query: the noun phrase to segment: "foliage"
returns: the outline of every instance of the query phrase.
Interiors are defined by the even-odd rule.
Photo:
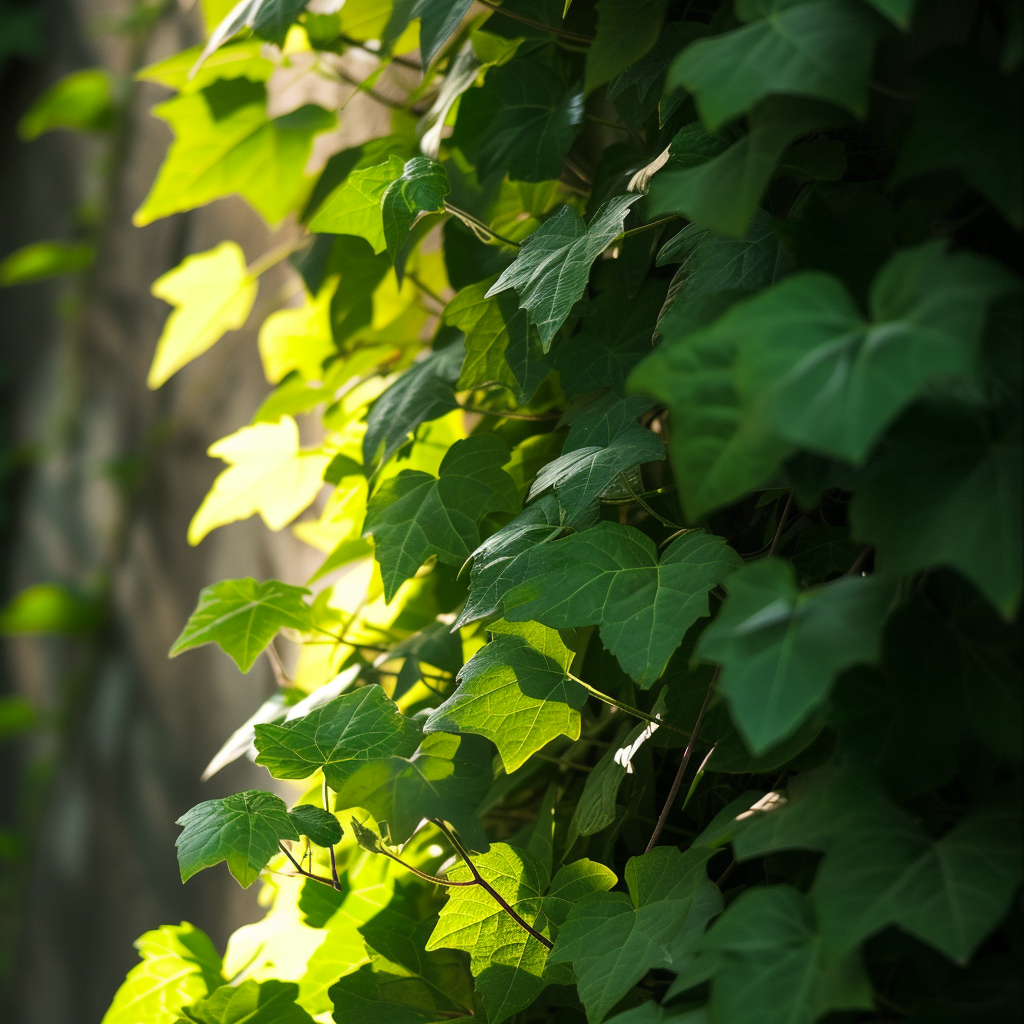
[[[251,315],[261,273],[290,255],[301,301],[264,319],[258,347],[272,391],[252,420],[209,450],[227,463],[196,514],[188,540],[254,514],[312,544],[325,558],[307,586],[240,578],[208,587],[171,653],[214,641],[246,672],[266,649],[283,688],[228,740],[209,771],[250,749],[290,799],[256,790],[204,802],[184,815],[178,847],[182,878],[222,861],[243,886],[263,875],[267,919],[235,933],[223,964],[187,924],[148,935],[106,1022],[129,1021],[537,1022],[742,1024],[1019,1019],[1021,680],[1018,672],[1021,559],[1020,9],[1016,3],[965,4],[955,24],[934,5],[903,0],[575,0],[571,3],[348,0],[338,13],[314,13],[289,0],[245,0],[196,47],[142,73],[177,93],[154,109],[175,135],[137,224],[238,193],[273,227],[292,217],[292,239],[249,263],[234,241],[190,256],[153,286],[173,306],[149,378],[157,388]],[[390,109],[391,132],[333,156],[316,179],[305,172],[317,137],[348,115],[312,105],[272,117],[266,83],[298,53]],[[5,629],[30,629],[56,598],[41,594],[6,612]],[[52,621],[78,622],[66,596]]]

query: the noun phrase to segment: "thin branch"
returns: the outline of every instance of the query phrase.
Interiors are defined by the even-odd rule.
[[[310,871],[308,871],[301,866],[281,840],[279,840],[279,847],[285,854],[296,870],[302,877],[308,878],[325,884],[333,888],[337,888],[334,884],[331,879],[317,875]]]
[[[867,545],[862,550],[855,561],[845,575],[853,575],[861,571],[869,556],[873,549],[873,545]]]
[[[477,0],[483,5],[495,11],[521,23],[546,32],[564,39],[587,44],[593,42],[593,37],[543,23],[506,9],[492,0]]]
[[[663,720],[622,702],[598,690],[568,671],[566,675],[580,685],[590,694],[605,703],[647,722],[667,729],[685,735],[685,731]]]
[[[474,879],[463,881],[456,881],[425,872],[403,861],[399,856],[380,846],[376,851],[398,863],[411,873],[424,880],[443,886],[475,886],[479,883]]]
[[[792,502],[793,492],[790,491],[779,522],[778,527],[766,557],[772,557],[781,536],[789,511]]]
[[[473,876],[476,883],[486,890],[504,911],[510,915],[521,927],[545,946],[549,950],[553,948],[553,943],[525,921],[499,893],[482,876],[465,849],[456,837],[440,819],[431,819],[446,837],[456,851],[460,855]]]
[[[662,218],[623,232],[616,240],[617,241],[630,236],[638,234],[674,220],[679,219],[679,215],[670,215],[670,216]]]
[[[382,61],[384,58],[380,51],[376,51],[371,49],[363,43],[346,35],[342,35],[338,37],[345,45],[356,48]],[[390,62],[397,64],[422,73],[423,69],[419,63],[397,55],[393,55],[388,58]]]
[[[255,279],[293,253],[306,246],[310,239],[306,236],[296,240],[290,240],[272,248],[252,262],[247,268],[247,273],[250,278]]]
[[[287,674],[279,657],[274,646],[273,639],[264,650],[270,662],[277,686],[284,688],[292,686],[292,681]]]
[[[656,844],[661,834],[670,811],[679,789],[694,748],[718,675],[716,670],[709,687],[688,742],[668,795],[664,804],[645,852],[650,852]]]
[[[670,528],[683,528],[677,523],[666,519],[659,514],[644,500],[642,495],[634,491],[624,471],[620,475],[625,485],[633,499],[639,504],[651,515],[663,525]]]
[[[333,844],[329,846],[329,850],[331,869],[331,876],[334,888],[338,891],[341,891],[341,885],[337,869],[335,849]],[[323,809],[330,814],[329,799],[329,792],[325,773],[322,778],[322,797]]]
[[[522,243],[516,242],[497,233],[484,222],[465,211],[446,201],[444,203],[445,210],[457,218],[477,233],[482,233],[510,247],[520,248]]]
[[[442,311],[446,304],[445,300],[438,295],[423,282],[419,279],[417,275],[408,271],[405,275],[421,292],[440,306]]]
[[[512,411],[497,411],[464,404],[457,406],[467,412],[493,417],[530,421],[548,421],[560,418],[562,414],[560,413],[538,415],[519,413]]]

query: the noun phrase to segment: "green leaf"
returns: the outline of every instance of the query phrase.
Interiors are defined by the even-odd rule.
[[[365,238],[378,254],[387,249],[382,208],[382,200],[389,187],[402,176],[405,164],[399,156],[391,154],[384,163],[354,170],[324,200],[309,224],[310,231],[359,236]]]
[[[505,270],[486,295],[491,296],[513,287],[517,293],[521,307],[527,309],[531,322],[537,325],[544,350],[548,350],[555,334],[568,317],[573,306],[584,295],[592,263],[622,231],[629,207],[642,197],[635,194],[615,197],[600,207],[588,227],[572,206],[565,206],[558,214],[547,221],[524,242],[513,264]]]
[[[68,129],[92,133],[105,131],[112,126],[115,112],[111,76],[105,69],[93,68],[71,73],[58,80],[34,103],[18,122],[18,135],[25,140],[32,140],[53,129]]]
[[[427,947],[428,951],[444,947],[464,950],[471,954],[471,970],[491,1024],[497,1024],[531,1004],[547,983],[545,972],[547,949],[506,913],[490,894],[476,886],[449,887],[447,900]],[[473,859],[478,871],[522,919],[546,937],[552,937],[570,906],[594,892],[610,888],[616,880],[610,869],[586,860],[564,866],[549,883],[548,874],[528,852],[495,842],[487,853]],[[473,876],[462,863],[448,872],[453,881],[467,881]]]
[[[220,799],[204,801],[186,812],[176,823],[184,827],[176,842],[181,878],[186,881],[199,871],[226,860],[232,876],[245,888],[252,884],[272,857],[279,852],[279,840],[286,839],[298,840],[299,835],[281,798],[255,789]]]
[[[299,834],[307,836],[310,841],[320,846],[329,847],[339,843],[343,834],[342,827],[335,816],[322,808],[302,803],[289,812],[289,817]]]
[[[649,400],[633,397],[619,399],[613,394],[607,394],[588,405],[574,420],[560,456],[545,465],[537,475],[527,496],[531,501],[549,489],[554,489],[565,521],[574,522],[585,516],[601,497],[625,497],[642,489],[636,466],[665,459],[665,448],[658,436],[636,422],[639,416],[651,406]]]
[[[451,190],[446,171],[437,161],[424,157],[415,157],[405,164],[399,177],[392,181],[383,192],[380,203],[384,236],[388,253],[393,262],[409,235],[410,228],[422,212],[445,212],[444,198]]]
[[[574,655],[561,641],[556,631],[534,623],[514,624],[500,620],[489,627],[495,636],[460,670],[456,692],[428,717],[424,731],[468,732],[485,736],[496,744],[508,774],[522,766],[530,756],[560,734],[578,740],[580,732],[580,710],[586,700],[586,691],[566,674]]]
[[[322,769],[330,787],[336,791],[362,763],[393,755],[406,756],[416,750],[421,732],[412,720],[406,718],[379,686],[371,685],[341,695],[306,715],[283,724],[265,723],[255,725],[255,744],[259,752],[257,763],[266,767],[276,779],[303,779]]]
[[[368,502],[364,533],[374,535],[376,557],[381,567],[386,599],[389,603],[401,584],[415,574],[428,557],[435,555],[443,562],[461,567],[479,542],[478,523],[488,513],[501,511],[513,513],[519,509],[519,496],[512,478],[501,467],[509,460],[509,448],[495,435],[480,435],[456,442],[447,452],[440,466],[438,478],[417,470],[404,470],[383,483]]]
[[[306,589],[271,580],[261,583],[249,577],[238,580],[224,580],[203,589],[196,608],[169,652],[171,658],[186,650],[215,641],[236,663],[241,671],[248,672],[258,656],[281,628],[290,628],[305,632],[312,629],[312,620],[309,606],[302,599],[311,593]]]
[[[493,277],[463,288],[446,306],[443,315],[444,322],[464,332],[466,356],[457,385],[457,390],[468,390],[497,383],[512,391],[517,401],[522,404],[529,402],[549,370],[542,357],[536,329],[530,325],[526,311],[519,308],[515,294],[509,290],[488,298],[486,292],[495,281]]]
[[[454,390],[467,352],[461,342],[455,342],[429,355],[403,372],[396,382],[383,392],[371,408],[363,441],[364,464],[368,467],[375,464],[379,452],[381,465],[389,460],[420,424],[437,418],[457,407]]]
[[[659,561],[655,543],[637,529],[605,521],[590,529],[541,546],[531,562],[529,579],[504,595],[505,618],[513,622],[531,619],[556,628],[599,625],[602,642],[617,658],[621,666],[643,689],[649,688],[661,675],[668,660],[694,621],[709,614],[708,592],[744,563],[720,538],[692,530],[669,545]]]
[[[739,17],[751,23],[715,37],[693,43],[674,62],[667,81],[668,88],[683,86],[694,95],[702,120],[712,132],[748,110],[766,96],[782,94],[807,97],[833,103],[862,118],[866,115],[876,26],[861,4],[845,0],[815,0],[798,4],[788,0],[743,0],[736,6]]]
[[[8,254],[0,263],[0,287],[32,282],[81,271],[91,265],[96,256],[95,247],[87,243],[70,243],[58,241],[39,241],[24,246]]]
[[[706,952],[697,961],[696,968],[712,978],[710,1008],[715,1018],[742,1024],[812,1024],[831,1010],[867,1010],[873,1006],[871,986],[856,955],[835,962],[827,956],[807,898],[789,885],[754,888],[741,894],[713,926],[700,944]]]
[[[388,842],[396,844],[407,842],[425,817],[439,818],[451,824],[472,849],[486,849],[487,841],[475,812],[491,787],[493,748],[479,737],[439,734],[424,735],[421,745],[410,757],[401,754],[373,759],[352,771],[338,790],[337,806],[360,806],[386,827]]]
[[[750,113],[748,133],[723,151],[721,142],[695,126],[687,135],[703,136],[702,140],[689,143],[698,151],[693,157],[681,154],[656,175],[650,185],[650,214],[679,213],[700,226],[733,238],[742,239],[755,215],[762,198],[783,155],[797,138],[813,130],[841,125],[846,119],[839,111],[818,101],[789,96],[778,96],[763,101]],[[684,169],[674,169],[682,163]]]
[[[566,66],[559,60],[544,60],[538,55],[513,59],[505,65],[489,69],[482,86],[471,89],[462,96],[450,144],[459,148],[476,168],[478,178],[482,180],[500,170],[515,181],[539,182],[558,178],[564,158],[580,130],[584,116],[582,89],[568,77]]]
[[[812,591],[799,593],[789,564],[772,558],[750,564],[727,578],[729,595],[715,621],[703,632],[696,653],[704,660],[722,664],[719,688],[727,698],[736,724],[751,751],[757,755],[793,733],[812,711],[823,702],[838,671],[857,663],[878,660],[881,626],[891,599],[891,584],[875,578],[846,577]]]
[[[744,858],[786,848],[808,848],[825,852],[810,893],[828,956],[842,958],[871,935],[890,925],[897,925],[962,965],[1007,912],[1021,879],[1021,828],[1019,810],[1012,801],[992,803],[969,814],[939,839],[933,839],[910,817],[861,777],[845,774],[814,787],[793,804],[752,823],[736,841],[737,857]]]
[[[143,934],[134,944],[142,959],[127,975],[100,1024],[136,1024],[141,1020],[154,1024],[174,1024],[182,1008],[201,999],[224,984],[220,958],[207,935],[187,922],[180,925],[166,925]]]
[[[150,192],[132,219],[140,227],[176,212],[192,209],[233,193],[241,195],[270,225],[276,225],[301,202],[309,183],[303,172],[310,155],[314,136],[335,126],[335,115],[311,104],[272,120],[266,113],[266,91],[263,83],[241,79],[219,80],[198,93],[181,95],[156,106],[152,113],[169,124],[176,135]]]
[[[934,169],[947,168],[958,170],[967,182],[993,204],[1018,231],[1024,224],[1022,149],[1015,133],[1005,131],[1005,125],[1020,123],[1022,112],[1019,79],[1006,78],[975,50],[945,51],[927,59],[920,70],[926,88],[914,123],[906,139],[893,173],[892,184],[903,183]]]
[[[313,1024],[313,1018],[295,1002],[299,994],[299,985],[271,979],[259,983],[250,979],[236,986],[224,985],[210,996],[183,1010],[181,1021],[197,1024],[293,1024]]]
[[[1020,603],[1022,550],[1021,447],[1019,428],[997,429],[978,412],[966,406],[929,404],[917,406],[898,423],[858,488],[850,509],[856,537],[877,546],[878,566],[890,573],[904,574],[939,565],[950,565],[971,580],[1004,615],[1011,616]]]
[[[673,847],[658,847],[643,856],[629,859],[625,874],[629,893],[594,893],[583,898],[570,911],[549,955],[550,963],[571,963],[577,978],[580,999],[586,1008],[589,1024],[598,1024],[608,1012],[651,968],[670,968],[686,948],[691,929],[699,936],[711,916],[721,911],[721,895],[707,877],[705,864],[714,851],[703,847],[683,852]]]
[[[226,15],[211,32],[207,43],[192,68],[191,73],[195,74],[216,50],[244,28],[252,28],[255,34],[280,46],[284,44],[288,29],[309,0],[243,0],[231,7]]]
[[[87,636],[95,633],[104,621],[105,613],[99,602],[89,598],[72,588],[55,583],[39,583],[27,587],[16,594],[0,611],[0,633],[9,636],[34,636],[52,634],[70,636]]]
[[[598,0],[596,6],[598,18],[596,35],[587,52],[585,92],[589,93],[599,86],[609,81],[645,55],[658,42],[668,0]]]
[[[258,281],[249,273],[242,248],[234,242],[226,241],[208,251],[186,257],[178,266],[159,277],[151,287],[152,294],[175,307],[164,325],[147,379],[149,388],[158,388],[180,369],[212,347],[227,331],[241,328],[249,317],[258,291]]]
[[[417,0],[410,19],[420,18],[420,49],[423,69],[429,67],[444,45],[458,27],[471,4],[473,0]]]
[[[607,288],[597,296],[594,312],[583,321],[580,330],[569,339],[559,342],[554,349],[554,366],[559,371],[562,388],[568,395],[576,395],[607,387],[620,397],[625,394],[625,383],[630,371],[652,349],[655,326],[665,298],[665,283],[657,280],[647,280],[636,296],[626,302],[616,288]]]

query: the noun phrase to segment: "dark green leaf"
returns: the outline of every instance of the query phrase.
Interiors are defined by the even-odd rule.
[[[837,672],[853,664],[878,660],[881,625],[889,605],[892,589],[884,580],[849,576],[803,594],[797,590],[789,564],[771,558],[750,564],[728,577],[729,596],[715,621],[704,632],[696,650],[702,659],[722,664],[720,688],[728,700],[737,726],[755,755],[791,734],[826,697]]]
[[[428,717],[424,730],[477,733],[495,742],[508,774],[522,766],[530,756],[560,734],[577,740],[580,733],[580,709],[586,701],[586,691],[566,674],[574,655],[560,641],[556,631],[534,623],[512,624],[500,620],[489,627],[496,635],[460,670],[458,690]]]
[[[1011,616],[1020,604],[1023,524],[1020,428],[995,429],[985,416],[967,406],[929,404],[916,406],[897,425],[859,485],[850,508],[856,537],[877,546],[877,565],[890,573],[908,573],[939,565],[950,565],[971,580],[1004,615]]]
[[[282,627],[308,632],[312,627],[311,611],[302,598],[310,594],[307,589],[272,580],[261,583],[250,577],[237,580],[224,580],[203,589],[198,604],[169,653],[172,657],[186,650],[215,641],[230,655],[243,672],[248,672],[259,655]]]
[[[219,799],[206,801],[197,805],[176,821],[184,829],[175,841],[182,880],[186,881],[199,871],[226,860],[230,872],[243,887],[251,885],[272,857],[279,852],[279,839],[297,840],[299,835],[282,800],[273,794],[255,790],[251,790]]]
[[[668,0],[598,0],[596,5],[598,18],[596,35],[587,52],[586,65],[586,92],[589,93],[599,86],[609,81],[642,57],[658,42]]]
[[[426,157],[413,157],[404,166],[401,175],[388,185],[381,197],[381,210],[384,236],[388,253],[393,262],[409,236],[410,229],[421,213],[444,212],[445,207],[444,198],[450,191],[447,174],[442,166],[436,161]]]
[[[417,0],[410,19],[420,18],[420,48],[423,69],[431,64],[446,42],[458,27],[471,4],[473,0]]]
[[[259,752],[257,763],[265,766],[275,778],[303,780],[322,768],[330,787],[336,790],[361,763],[396,754],[400,756],[412,753],[419,741],[420,729],[404,716],[379,686],[371,685],[340,696],[302,717],[283,724],[258,724],[255,728],[255,744]]]
[[[670,544],[659,559],[655,543],[637,529],[605,521],[590,529],[539,547],[531,563],[529,579],[504,595],[505,617],[513,622],[532,619],[557,628],[598,625],[604,646],[616,655],[622,668],[645,690],[655,682],[690,626],[699,618],[709,614],[708,592],[744,563],[720,538],[692,530]]]
[[[302,803],[289,812],[289,817],[299,833],[308,837],[311,842],[324,847],[332,846],[340,842],[343,834],[342,827],[335,816],[322,808]]]
[[[386,600],[390,601],[405,580],[411,578],[432,554],[450,565],[461,566],[479,542],[477,523],[488,513],[501,511],[511,513],[518,511],[520,502],[514,481],[501,467],[509,460],[509,451],[504,442],[494,435],[480,435],[456,442],[445,455],[436,478],[422,471],[403,470],[396,477],[386,480],[370,499],[363,532],[374,536],[376,557],[381,567]]]
[[[488,291],[488,297],[513,287],[519,296],[520,305],[528,311],[531,322],[536,323],[545,352],[577,301],[583,297],[593,262],[622,231],[629,207],[642,197],[635,194],[618,196],[602,206],[588,227],[572,206],[565,206],[558,214],[547,221],[524,242],[515,261]]]
[[[259,983],[250,979],[236,986],[226,985],[219,988],[210,996],[185,1009],[183,1020],[197,1024],[294,1024],[313,1024],[313,1018],[295,1002],[299,995],[299,984],[270,979]]]
[[[861,4],[845,0],[815,0],[799,4],[789,0],[739,0],[736,13],[749,24],[716,37],[695,42],[682,53],[669,71],[668,86],[684,86],[694,95],[702,119],[712,131],[745,112],[766,96],[781,94],[807,97],[833,103],[862,118],[866,115],[876,25]]]

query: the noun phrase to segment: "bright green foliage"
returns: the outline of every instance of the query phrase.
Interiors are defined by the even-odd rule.
[[[654,683],[693,622],[709,613],[708,592],[743,562],[722,540],[694,530],[672,542],[659,560],[653,542],[638,530],[608,522],[544,546],[532,563],[529,579],[504,595],[505,615],[510,621],[535,620],[554,627],[600,625],[603,645],[617,657],[622,667],[645,689]]]
[[[760,753],[792,733],[813,709],[823,701],[837,672],[853,664],[877,660],[881,624],[889,604],[892,590],[881,580],[847,577],[816,590],[799,593],[787,563],[769,559],[747,566],[726,580],[729,596],[716,619],[704,632],[697,651],[702,658],[722,664],[721,690],[729,701],[736,724],[753,753]]]
[[[271,858],[279,852],[278,845],[280,839],[298,839],[296,825],[288,815],[283,800],[272,794],[256,790],[251,790],[221,799],[209,800],[195,806],[177,821],[184,827],[176,842],[182,879],[186,881],[197,872],[226,860],[231,873],[244,888],[251,885]]]
[[[312,1019],[306,1011],[295,1003],[300,988],[296,984],[270,980],[260,983],[247,979],[237,986],[224,985],[207,998],[184,1010],[183,1021],[198,1024],[233,1024],[243,1021],[247,1024],[312,1024]]]
[[[310,591],[272,580],[261,583],[251,578],[225,580],[207,587],[201,592],[198,604],[170,651],[170,657],[208,642],[216,642],[229,654],[243,672],[248,672],[259,655],[282,627],[307,632],[313,627],[310,609],[303,599]]]
[[[572,207],[567,206],[535,232],[523,245],[513,264],[499,278],[486,294],[493,295],[510,288],[515,290],[532,323],[536,323],[545,352],[575,304],[583,296],[591,266],[600,254],[621,231],[629,209],[640,197],[636,195],[627,195],[611,200],[600,209],[588,226]]]
[[[260,274],[289,257],[303,304],[265,311],[257,346],[271,390],[252,418],[208,450],[226,463],[191,522],[188,541],[255,514],[323,553],[308,581],[227,580],[206,590],[174,653],[213,640],[246,669],[280,628],[299,651],[273,663],[281,688],[223,744],[209,771],[247,753],[278,778],[309,780],[296,808],[257,790],[202,804],[182,818],[182,874],[225,860],[244,884],[266,869],[265,919],[234,934],[221,965],[175,950],[152,955],[131,975],[114,1006],[168,994],[164,1019],[148,1005],[115,1021],[332,1020],[336,1023],[794,1024],[1019,1021],[1021,682],[1021,119],[1022,20],[1016,0],[960,6],[897,0],[501,0],[350,0],[326,15],[292,0],[207,4],[208,43],[168,57],[139,76],[178,93],[156,109],[176,134],[139,223],[237,192],[295,241],[253,254],[228,241],[187,258],[154,287],[172,306],[149,379],[156,387],[251,316]],[[4,632],[81,635],[102,625],[98,600],[55,582],[21,592],[2,613]],[[66,266],[37,246],[9,256],[4,272],[13,282]],[[338,91],[341,110],[287,106]],[[12,735],[37,720],[21,705],[10,708]]]
[[[86,132],[100,132],[110,128],[113,122],[114,106],[111,77],[104,69],[88,69],[67,74],[47,90],[22,117],[18,124],[18,133],[23,139],[30,140],[54,129],[69,129]]]
[[[596,893],[585,897],[571,909],[548,960],[553,963],[571,963],[577,979],[580,996],[591,1024],[601,1021],[611,1007],[653,967],[669,968],[685,953],[711,917],[721,910],[721,896],[707,878],[706,863],[713,850],[698,847],[683,854],[678,849],[663,847],[629,860],[624,876],[630,893]]]
[[[497,1024],[530,1004],[547,983],[545,970],[548,954],[544,945],[512,919],[491,895],[477,887],[453,887],[426,949],[448,948],[463,949],[471,954],[471,969],[490,1021]],[[525,922],[547,938],[555,935],[573,905],[593,894],[610,888],[617,880],[610,870],[586,860],[564,865],[552,879],[547,868],[526,851],[500,843],[492,845],[490,851],[474,860],[492,887]],[[464,881],[471,877],[468,869],[460,866],[449,874],[453,881]]]
[[[508,447],[496,437],[480,436],[457,442],[444,457],[437,478],[417,470],[404,470],[381,485],[368,504],[364,533],[374,535],[376,557],[380,564],[387,600],[391,600],[401,583],[410,578],[432,554],[448,564],[459,565],[469,556],[479,539],[477,524],[484,515],[497,511],[514,512],[518,506],[518,495],[512,478],[500,467],[508,461]]]
[[[91,264],[95,257],[95,248],[87,243],[76,244],[57,241],[44,241],[31,243],[11,253],[0,262],[0,287],[32,282],[83,270]]]
[[[91,634],[103,623],[103,611],[97,602],[67,587],[51,583],[43,583],[29,586],[14,596],[0,611],[0,632],[8,636],[53,634],[71,636],[79,636]]]
[[[573,655],[562,643],[556,631],[534,623],[521,625],[499,621],[489,627],[497,635],[459,671],[459,688],[426,721],[425,730],[452,730],[479,734],[495,742],[507,772],[516,771],[530,756],[560,734],[577,740],[580,730],[580,709],[586,700],[585,690],[566,674]]]
[[[205,997],[223,985],[225,980],[221,973],[221,960],[209,938],[201,931],[186,922],[178,926],[168,925],[145,933],[134,943],[143,961],[131,970],[103,1018],[102,1024],[133,1024],[140,1020],[160,1024],[172,1024],[178,1020],[182,1009]]]
[[[337,789],[361,763],[392,755],[407,755],[415,749],[419,740],[419,731],[413,723],[404,717],[380,687],[368,687],[340,696],[304,716],[284,724],[264,723],[255,727],[255,743],[260,755],[256,762],[265,765],[275,778],[303,779],[322,769],[331,787]]]

